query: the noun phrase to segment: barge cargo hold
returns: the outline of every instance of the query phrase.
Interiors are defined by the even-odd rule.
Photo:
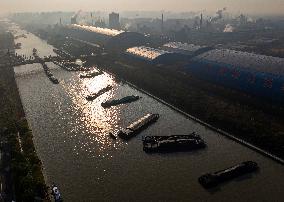
[[[104,73],[101,71],[97,71],[99,72],[96,71],[94,72],[92,72],[84,74],[80,74],[80,78],[92,78],[100,75]]]
[[[159,114],[147,114],[124,129],[118,131],[117,135],[114,136],[118,136],[123,139],[129,139],[140,132],[142,130],[151,124],[157,121],[159,117]]]
[[[203,139],[198,135],[194,132],[188,135],[181,135],[161,136],[147,136],[142,139],[143,143],[143,150],[146,152],[161,152],[182,151],[186,151],[199,149],[207,147]]]
[[[89,101],[93,101],[94,100],[105,93],[113,88],[112,86],[108,85],[108,86],[102,89],[96,93],[92,94],[87,96],[86,99]]]
[[[53,61],[54,64],[58,66],[67,71],[88,71],[89,69],[85,67],[81,67],[83,66],[77,64],[73,62],[69,62],[65,61],[63,62]]]
[[[72,55],[65,51],[61,49],[60,50],[58,49],[53,49],[53,52],[57,54],[59,56],[65,58],[73,58]]]
[[[47,65],[45,63],[41,63],[45,73],[49,79],[53,84],[59,84],[59,80],[56,78],[54,76],[51,72]]]
[[[246,174],[254,172],[258,170],[259,169],[258,164],[252,161],[247,161],[242,163],[231,167],[224,170],[219,171],[212,173],[210,173],[203,175],[198,179],[201,185],[206,188],[211,188],[216,186],[221,183],[240,176]]]
[[[123,104],[134,102],[140,99],[142,97],[133,95],[131,96],[127,96],[121,99],[115,100],[111,100],[101,103],[101,106],[105,108],[107,108],[118,105]]]

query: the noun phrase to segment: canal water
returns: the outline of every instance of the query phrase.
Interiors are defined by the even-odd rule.
[[[60,188],[64,201],[196,201],[284,201],[284,171],[283,166],[193,121],[144,94],[123,83],[119,83],[110,75],[106,73],[91,79],[80,79],[79,72],[68,72],[57,67],[52,63],[48,63],[54,75],[60,82],[59,86],[52,84],[39,64],[14,67],[18,87],[26,115],[33,132],[36,149],[43,164],[44,174],[48,184],[55,182]],[[207,142],[207,148],[199,151],[162,154],[145,154],[142,149],[142,136],[151,135],[187,134],[195,131]],[[198,177],[205,173],[222,169],[247,160],[256,161],[260,167],[259,172],[239,178],[224,184],[213,190],[205,190],[198,182]],[[136,120],[147,113],[160,113],[160,118],[157,122],[129,141],[114,140],[107,136],[109,132],[123,127]],[[16,52],[32,56],[32,48],[36,47],[41,55],[53,55],[52,47],[32,34],[28,34],[26,38],[20,38],[16,41],[22,43],[22,49]],[[101,108],[101,102],[111,99],[120,98],[129,95],[138,95],[143,98],[138,101],[130,104],[118,106],[107,109]],[[88,102],[85,97],[91,93],[95,92],[111,84],[113,89],[92,102]],[[16,27],[12,27],[18,33],[26,32]]]

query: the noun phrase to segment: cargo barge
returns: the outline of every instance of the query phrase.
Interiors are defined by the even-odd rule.
[[[212,173],[210,173],[203,175],[198,179],[201,185],[206,188],[211,188],[215,187],[219,184],[223,182],[227,181],[240,176],[243,175],[257,171],[259,169],[258,164],[252,161],[247,161],[242,163],[223,170]]]
[[[81,66],[82,65],[79,65],[73,62],[65,62],[67,61],[63,62],[53,61],[54,64],[62,68],[67,71],[89,71],[89,69]]]
[[[149,136],[143,137],[142,142],[143,140],[143,150],[146,152],[163,152],[182,151],[186,151],[199,149],[207,147],[203,139],[198,135],[194,132],[192,133],[188,135],[181,135],[161,136]]]
[[[153,123],[157,121],[159,117],[159,114],[147,114],[124,129],[120,130],[115,134],[113,134],[114,137],[118,136],[123,139],[129,139],[140,132],[142,130]]]
[[[113,88],[112,86],[108,85],[108,86],[102,89],[96,93],[92,94],[87,96],[86,98],[88,101],[92,101],[99,97],[100,96]]]
[[[140,99],[142,97],[133,95],[131,96],[127,96],[121,99],[114,100],[110,100],[102,103],[101,104],[102,107],[107,108],[118,105],[123,104],[134,102]]]
[[[73,58],[72,55],[65,51],[60,49],[61,50],[57,49],[53,49],[54,53],[55,53],[59,56],[63,58]]]
[[[49,69],[45,63],[42,63],[43,68],[46,74],[50,81],[54,84],[59,84],[59,80],[56,78],[54,76]]]
[[[80,74],[80,78],[92,78],[100,75],[104,73],[101,71],[93,71],[95,72],[91,72],[84,74]]]

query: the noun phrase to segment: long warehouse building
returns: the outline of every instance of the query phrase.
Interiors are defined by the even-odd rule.
[[[120,30],[111,29],[91,26],[75,24],[71,24],[63,27],[62,33],[66,35],[70,36],[76,39],[87,41],[98,45],[103,48],[104,48],[109,51],[123,51],[128,48],[130,47],[143,45],[147,43],[148,43],[148,37],[142,34],[134,32],[128,32]]]
[[[198,77],[227,87],[242,91],[255,96],[263,97],[272,102],[283,104],[284,98],[284,59],[280,58],[267,56],[244,52],[236,51],[225,49],[215,49],[196,56],[185,66],[186,70],[194,74]]]
[[[169,65],[183,61],[184,69],[185,71],[190,73],[201,79],[228,87],[237,90],[241,91],[254,96],[263,97],[272,102],[283,104],[284,98],[284,59],[280,58],[267,56],[244,52],[236,51],[225,49],[212,49],[212,47],[203,47],[190,44],[184,44],[177,42],[171,42],[158,49],[143,46],[139,47],[134,47],[127,49],[125,54],[134,58],[153,64],[160,64]]]

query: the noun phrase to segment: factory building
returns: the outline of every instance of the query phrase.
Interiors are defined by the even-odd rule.
[[[66,33],[73,37],[99,45],[109,52],[116,51],[122,53],[128,58],[133,61],[143,61],[149,64],[156,65],[160,64],[167,65],[177,65],[184,69],[184,71],[196,76],[198,78],[249,94],[255,96],[262,97],[273,102],[284,103],[284,59],[231,50],[223,49],[214,49],[211,47],[199,46],[190,44],[175,42],[171,42],[163,45],[159,48],[154,48],[146,47],[145,45],[150,46],[150,36],[146,36],[142,34],[131,32],[127,32],[118,30],[73,24],[68,26]]]
[[[215,49],[196,56],[186,65],[185,70],[192,73],[202,79],[244,92],[256,96],[263,97],[273,102],[282,103],[283,105],[284,97],[284,59],[280,58],[272,57],[237,51],[222,49]]]
[[[152,61],[165,54],[169,54],[170,52],[157,49],[156,49],[149,47],[143,46],[139,46],[141,47],[133,47],[126,50],[126,54],[139,58],[142,60],[148,61]]]
[[[184,71],[196,76],[198,78],[230,88],[244,92],[251,95],[265,98],[275,103],[283,104],[284,98],[284,59],[231,50],[223,49],[213,49],[210,47],[205,47],[189,44],[185,44],[177,42],[171,42],[164,45],[159,49],[152,48],[143,46],[130,48],[126,50],[125,54],[133,60],[134,59],[154,65],[160,64],[167,65],[177,64],[178,65],[183,65]]]
[[[120,14],[116,13],[113,12],[109,14],[109,28],[112,29],[120,29],[120,26],[119,15]]]
[[[210,47],[204,46],[201,46],[192,44],[177,42],[171,42],[164,44],[162,47],[163,50],[172,51],[170,52],[179,53],[185,55],[191,56],[192,57],[208,51],[214,48]]]
[[[143,46],[138,46],[140,47],[136,47],[128,48],[125,53],[128,56],[132,58],[135,58],[141,61],[147,62],[154,65],[160,64],[167,65],[176,63],[181,60],[185,60],[186,58],[187,57],[183,55],[178,53],[173,52],[160,49],[157,49],[149,47]]]
[[[200,54],[205,52],[211,50],[212,48],[204,46],[200,46],[191,44],[176,42],[169,42],[157,49],[149,47],[142,46],[140,47],[134,47],[127,49],[126,54],[139,59],[142,60],[150,62],[153,64],[157,64],[170,65],[178,63],[186,63],[193,57]]]
[[[120,52],[124,52],[127,48],[137,46],[141,46],[149,43],[150,39],[149,36],[145,36],[144,34],[133,32],[124,32],[120,34],[113,37],[108,41],[106,45],[106,49],[111,52],[111,51]]]
[[[86,41],[100,46],[111,52],[112,51],[123,51],[130,47],[137,46],[148,43],[148,37],[142,34],[133,32],[126,32],[122,30],[118,30],[106,28],[97,27],[93,26],[80,25],[76,24],[72,24],[64,27],[62,29],[63,34],[70,36],[77,39]]]

